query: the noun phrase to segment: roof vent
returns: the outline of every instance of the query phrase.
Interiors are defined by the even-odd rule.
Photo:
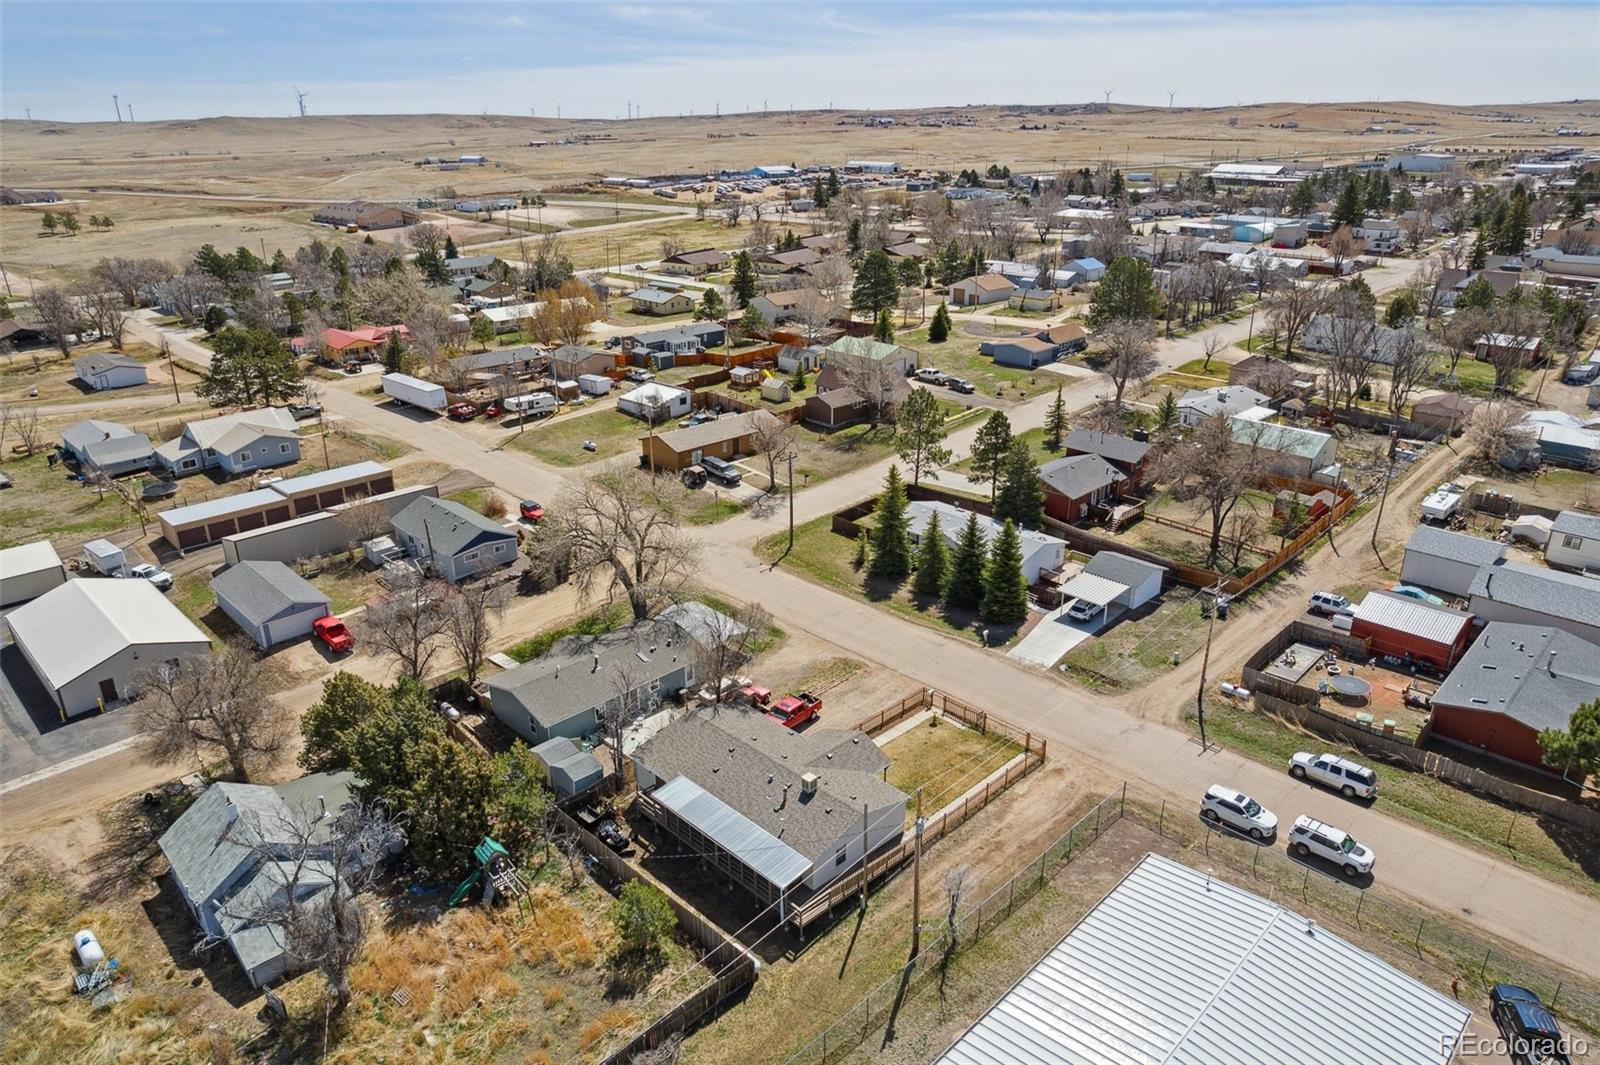
[[[238,809],[236,803],[230,800],[227,804],[226,811],[227,819],[230,824],[236,820],[238,816]]]
[[[819,781],[817,774],[808,772],[802,775],[801,780],[802,795],[809,796],[816,794]]]
[[[1316,926],[1314,921],[1308,918],[1306,919],[1304,932],[1309,937],[1314,937],[1316,934]]]
[[[600,665],[600,658],[597,652],[593,652],[592,667],[591,672],[593,673],[598,672]]]

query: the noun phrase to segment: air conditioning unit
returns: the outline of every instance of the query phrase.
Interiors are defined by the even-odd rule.
[[[814,772],[808,772],[802,775],[801,781],[802,795],[807,796],[815,795],[819,781],[819,777]]]

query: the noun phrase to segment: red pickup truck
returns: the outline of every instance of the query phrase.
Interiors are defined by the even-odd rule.
[[[354,646],[354,639],[340,618],[332,614],[314,620],[312,629],[314,637],[325,645],[333,653],[344,653],[352,650]]]
[[[822,698],[807,691],[797,694],[789,695],[777,701],[766,713],[790,729],[795,729],[819,716],[822,706]]]

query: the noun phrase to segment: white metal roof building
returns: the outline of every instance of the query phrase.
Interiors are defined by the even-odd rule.
[[[937,1059],[940,1065],[999,1065],[1016,1062],[1278,1065],[1289,1062],[1382,1062],[1386,1065],[1441,1065],[1451,1060],[1472,1012],[1300,915],[1225,882],[1155,854],[1149,854],[1015,985]]]
[[[134,679],[143,668],[189,654],[210,651],[210,640],[147,580],[73,579],[6,615],[16,645],[66,716],[76,715],[132,696]]]
[[[50,540],[41,540],[0,550],[0,608],[41,596],[66,581],[66,571]]]

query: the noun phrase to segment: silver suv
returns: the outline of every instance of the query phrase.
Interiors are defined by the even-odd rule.
[[[1211,785],[1202,801],[1200,813],[1201,817],[1215,825],[1224,826],[1245,834],[1256,841],[1272,836],[1277,830],[1278,817],[1242,792],[1220,785]]]
[[[1375,798],[1378,791],[1378,782],[1373,770],[1347,759],[1328,753],[1314,755],[1308,752],[1298,752],[1292,756],[1289,773],[1299,780],[1309,780],[1337,790],[1347,798]]]
[[[1300,815],[1289,832],[1290,847],[1301,857],[1316,856],[1340,866],[1345,875],[1351,878],[1370,873],[1375,865],[1375,856],[1370,849],[1359,843],[1346,832],[1305,815]]]

